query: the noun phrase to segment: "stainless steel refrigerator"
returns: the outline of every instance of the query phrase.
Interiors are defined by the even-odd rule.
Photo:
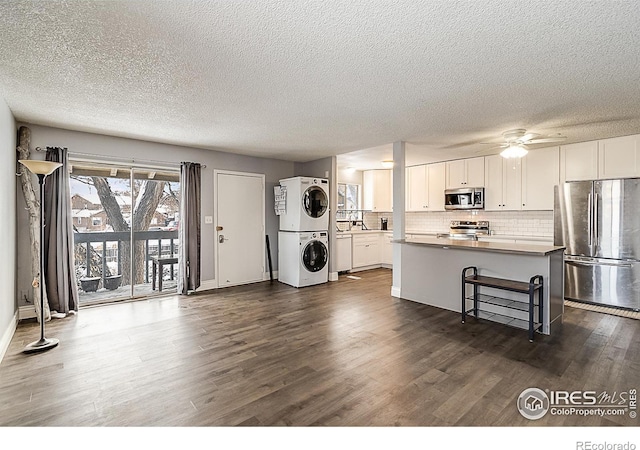
[[[555,245],[565,246],[565,280],[564,295],[566,299],[640,310],[640,179],[609,180],[568,182],[555,187],[554,238]]]

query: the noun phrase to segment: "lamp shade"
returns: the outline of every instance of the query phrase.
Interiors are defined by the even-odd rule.
[[[389,169],[393,167],[394,163],[394,161],[392,160],[385,160],[381,162],[381,163],[384,168]]]
[[[57,162],[37,160],[17,160],[26,167],[33,173],[39,175],[48,175],[55,171],[57,168],[62,166],[62,164]]]
[[[516,145],[512,144],[499,154],[505,158],[520,158],[526,155],[529,152],[523,146],[516,144]]]

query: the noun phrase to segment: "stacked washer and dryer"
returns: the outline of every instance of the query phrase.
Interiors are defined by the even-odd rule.
[[[328,282],[328,274],[329,248],[328,239],[329,217],[329,184],[327,179],[306,177],[295,177],[280,180],[280,185],[286,196],[284,211],[280,213],[280,230],[278,236],[278,280],[295,287],[304,287]]]

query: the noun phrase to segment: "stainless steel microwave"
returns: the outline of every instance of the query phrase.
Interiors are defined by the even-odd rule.
[[[484,209],[484,188],[459,188],[455,189],[449,189],[445,190],[445,210],[451,210],[478,209]]]

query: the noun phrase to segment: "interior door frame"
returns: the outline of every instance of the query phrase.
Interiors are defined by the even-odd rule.
[[[214,169],[214,177],[213,181],[214,193],[214,206],[213,210],[214,214],[214,246],[215,284],[216,288],[220,288],[219,263],[219,251],[218,232],[217,227],[219,226],[218,221],[218,175],[228,175],[243,176],[257,178],[261,180],[262,190],[263,194],[261,198],[262,207],[261,216],[261,221],[263,234],[266,234],[266,202],[265,179],[265,174],[254,173],[250,172],[242,172],[218,169]],[[262,244],[263,266],[262,280],[265,280],[266,256],[266,243],[263,235]]]

